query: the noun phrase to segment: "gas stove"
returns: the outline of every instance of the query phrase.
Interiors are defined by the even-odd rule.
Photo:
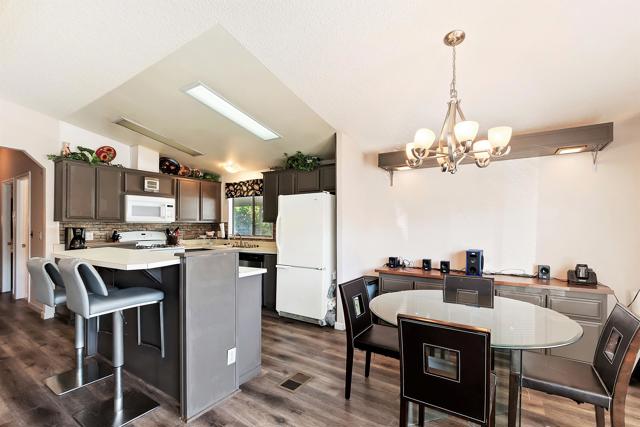
[[[185,248],[181,246],[171,246],[166,243],[166,236],[164,232],[156,231],[129,231],[120,233],[120,243],[130,243],[135,245],[133,249],[141,249],[157,251],[165,251],[171,253],[181,253],[185,252]]]

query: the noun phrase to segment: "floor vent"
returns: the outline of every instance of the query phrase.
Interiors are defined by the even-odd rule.
[[[309,381],[312,377],[308,375],[301,373],[296,373],[296,374],[288,378],[280,384],[280,388],[281,387],[291,392],[295,392],[300,386]]]

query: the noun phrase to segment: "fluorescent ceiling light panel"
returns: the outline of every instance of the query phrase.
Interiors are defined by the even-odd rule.
[[[581,145],[579,146],[561,147],[556,150],[555,154],[559,155],[564,154],[569,154],[578,153],[583,151],[586,150],[587,146],[585,145]]]
[[[186,88],[184,92],[215,111],[244,128],[260,138],[266,141],[280,138],[280,136],[263,125],[242,111],[201,83],[197,83]]]
[[[124,117],[122,117],[113,123],[124,127],[139,134],[143,135],[175,149],[195,157],[203,155],[202,153],[180,144],[172,140],[154,132],[151,130],[143,126]]]

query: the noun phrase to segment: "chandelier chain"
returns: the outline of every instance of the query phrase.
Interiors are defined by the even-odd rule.
[[[450,86],[450,97],[453,98],[457,99],[456,80],[456,49],[454,45],[452,48],[453,53],[452,54],[452,80]]]

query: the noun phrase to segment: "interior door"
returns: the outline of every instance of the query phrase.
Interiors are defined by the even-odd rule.
[[[1,219],[2,229],[2,244],[0,252],[2,255],[2,277],[1,292],[11,292],[13,280],[12,263],[13,246],[13,180],[2,182],[2,207],[1,211],[2,215]]]
[[[30,256],[30,179],[28,176],[19,178],[15,181],[14,213],[15,225],[14,278],[13,295],[16,300],[29,297],[29,276],[26,264]]]

